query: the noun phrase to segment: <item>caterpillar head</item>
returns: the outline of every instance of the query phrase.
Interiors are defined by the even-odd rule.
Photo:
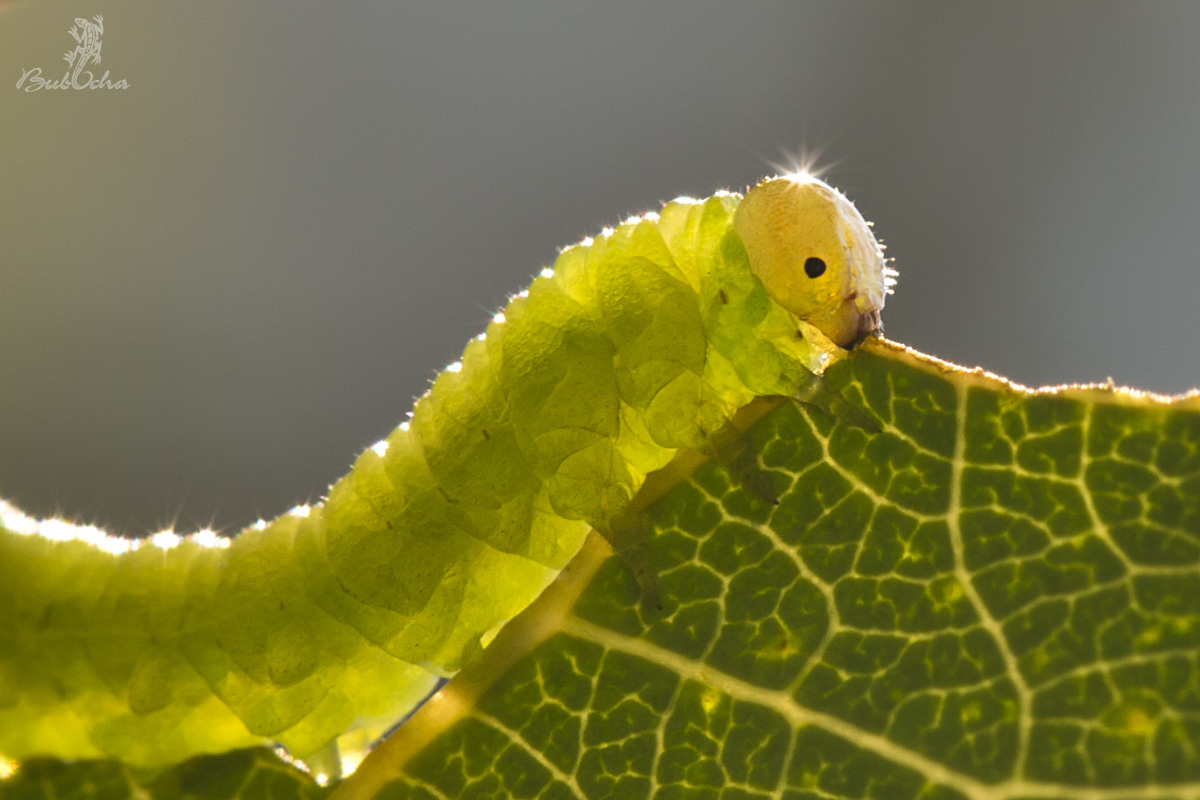
[[[818,328],[840,347],[849,348],[880,327],[879,315],[896,273],[886,267],[883,253],[867,222],[845,196],[819,179],[803,174],[790,174],[763,180],[748,192],[736,210],[733,225],[748,253],[751,270],[763,283],[772,299],[801,319]]]

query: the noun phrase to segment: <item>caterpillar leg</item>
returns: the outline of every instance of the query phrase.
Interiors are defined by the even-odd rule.
[[[656,571],[651,562],[649,543],[651,536],[651,526],[647,516],[630,509],[616,516],[605,528],[597,526],[597,530],[609,543],[635,577],[641,591],[643,604],[658,609],[662,608],[658,587]]]
[[[342,771],[340,751],[336,738],[317,751],[306,757],[304,761],[313,775],[324,775],[329,782],[335,782],[342,778]]]
[[[763,470],[749,441],[747,433],[739,430],[730,423],[726,423],[722,428],[712,435],[702,452],[727,466],[731,474],[750,494],[771,505],[778,505],[779,501],[769,473]]]
[[[843,423],[863,430],[869,433],[880,433],[881,429],[875,419],[863,409],[850,404],[838,393],[829,387],[822,375],[810,374],[804,384],[792,398],[795,402],[816,407]]]

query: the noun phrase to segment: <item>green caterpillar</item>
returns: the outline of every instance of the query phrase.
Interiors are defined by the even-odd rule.
[[[878,314],[894,278],[868,225],[845,196],[810,175],[787,175],[763,181],[743,196],[722,191],[702,201],[683,198],[562,251],[554,264],[522,291],[435,381],[404,424],[361,456],[320,505],[302,507],[227,540],[208,531],[185,539],[166,532],[139,543],[58,521],[35,521],[0,503],[0,755],[16,760],[40,754],[68,758],[108,756],[136,765],[163,765],[197,754],[276,741],[302,759],[334,742],[358,750],[422,700],[434,684],[479,654],[503,624],[541,593],[594,527],[626,554],[637,552],[639,527],[629,502],[648,474],[664,466],[681,447],[723,456],[737,451],[730,420],[737,410],[763,394],[813,398],[824,368],[880,325]]]

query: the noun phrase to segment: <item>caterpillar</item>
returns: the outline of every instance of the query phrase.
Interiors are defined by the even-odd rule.
[[[842,194],[814,176],[792,174],[765,179],[743,195],[723,190],[704,200],[680,198],[568,248],[505,307],[417,401],[406,422],[362,454],[319,504],[300,507],[227,539],[208,530],[187,538],[164,532],[140,542],[59,521],[38,521],[0,503],[0,756],[114,757],[133,765],[162,766],[196,754],[277,742],[299,758],[375,737],[418,704],[436,683],[476,657],[504,623],[537,597],[595,528],[622,553],[636,553],[640,534],[629,502],[645,479],[685,447],[721,456],[737,451],[729,420],[758,395],[817,396],[823,369],[880,327],[879,312],[895,279],[867,222]]]

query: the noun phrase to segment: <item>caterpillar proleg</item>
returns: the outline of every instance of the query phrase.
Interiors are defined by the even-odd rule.
[[[648,474],[666,465],[681,447],[713,452],[737,410],[762,395],[810,396],[815,377],[879,326],[879,312],[893,279],[871,230],[853,205],[832,187],[804,174],[766,179],[744,195],[721,191],[704,200],[680,198],[562,251],[554,264],[511,301],[416,403],[410,419],[364,453],[321,503],[299,508],[233,537],[159,535],[139,544],[61,522],[33,520],[0,504],[0,756],[112,757],[140,766],[171,763],[195,754],[276,741],[301,759],[338,740],[364,741],[384,730],[488,644],[500,626],[534,600],[595,528],[620,547],[629,532],[631,499]]]

